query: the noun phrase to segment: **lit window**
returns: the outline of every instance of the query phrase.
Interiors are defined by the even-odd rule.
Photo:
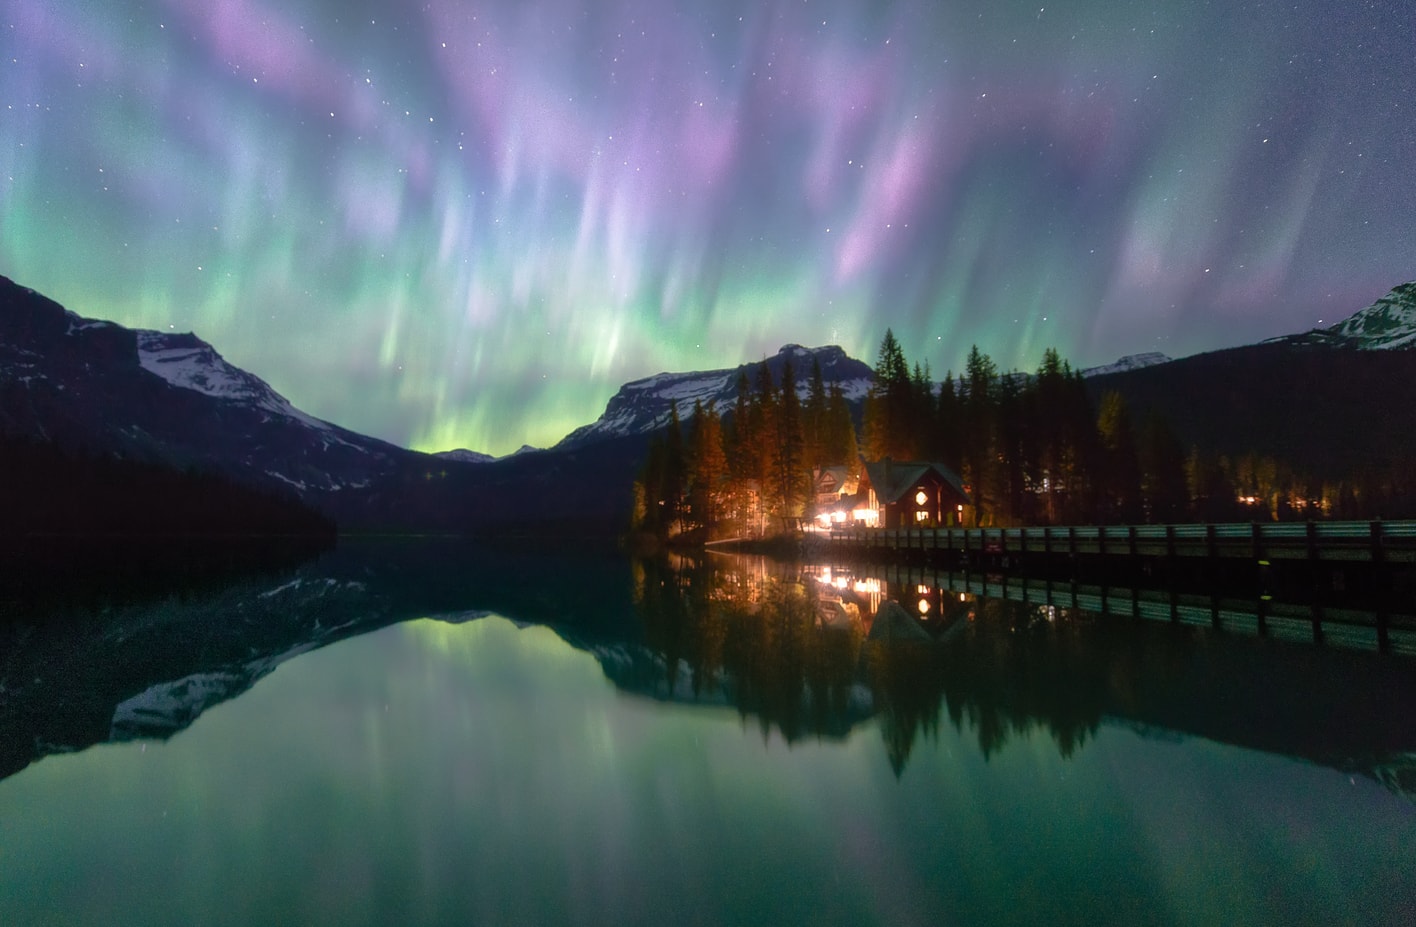
[[[926,598],[921,598],[918,603],[918,610],[921,615],[927,615],[932,607],[930,603]]]
[[[915,513],[915,520],[918,522],[927,522],[929,515],[929,513],[925,511],[919,511]]]
[[[915,500],[918,505],[922,506],[926,504],[928,500],[928,494],[922,489],[920,489],[915,496]]]

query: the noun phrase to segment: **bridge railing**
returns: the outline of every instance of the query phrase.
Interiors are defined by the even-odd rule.
[[[1061,551],[1094,548],[1119,553],[1143,541],[1153,548],[1156,542],[1192,549],[1199,545],[1232,549],[1235,542],[1252,542],[1256,547],[1286,549],[1349,548],[1368,545],[1374,552],[1385,548],[1416,549],[1416,521],[1375,521],[1252,522],[1201,524],[957,528],[834,528],[828,536],[834,541],[878,547],[920,550],[964,550],[1024,552]]]

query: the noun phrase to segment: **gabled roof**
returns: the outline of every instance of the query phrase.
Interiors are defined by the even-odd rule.
[[[854,493],[857,481],[850,478],[850,468],[846,466],[829,466],[816,469],[813,474],[813,485],[819,491],[823,483],[829,478],[834,482],[834,487],[831,491],[839,493]]]
[[[881,504],[889,505],[897,502],[929,475],[933,474],[947,485],[965,501],[970,498],[957,474],[949,467],[935,462],[897,461],[886,458],[875,462],[862,461],[865,473]]]

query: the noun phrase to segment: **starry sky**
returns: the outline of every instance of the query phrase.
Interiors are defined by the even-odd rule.
[[[427,0],[8,0],[0,14],[0,271],[86,315],[154,329],[192,330],[312,414],[423,451],[463,446],[494,453],[551,443],[597,416],[621,382],[657,372],[735,366],[792,343],[837,344],[872,362],[886,326],[894,327],[910,359],[957,370],[974,342],[1006,367],[1033,368],[1048,345],[1083,367],[1150,349],[1178,356],[1336,322],[1416,274],[1416,70],[1410,66],[1416,11],[1408,2],[1097,2],[729,0]]]

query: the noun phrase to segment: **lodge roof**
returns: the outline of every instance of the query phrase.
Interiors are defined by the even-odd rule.
[[[929,475],[933,474],[965,500],[971,499],[960,478],[951,468],[937,462],[905,461],[894,461],[888,458],[878,461],[862,461],[864,471],[881,504],[889,505],[897,502]]]

